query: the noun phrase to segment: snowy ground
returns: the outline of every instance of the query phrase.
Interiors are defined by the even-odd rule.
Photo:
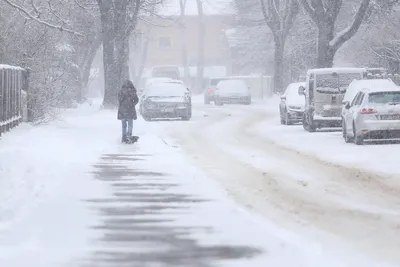
[[[279,126],[277,99],[256,103],[251,106],[203,106],[200,97],[194,107],[193,121],[135,122],[135,129],[141,140],[136,144],[128,146],[119,144],[120,127],[114,112],[101,111],[96,107],[83,106],[76,110],[66,112],[63,120],[52,124],[35,128],[23,125],[2,137],[0,149],[0,266],[49,266],[267,266],[398,266],[400,262],[398,236],[400,231],[399,168],[395,157],[400,145],[373,145],[362,147],[344,143],[339,132],[307,133],[299,126]]]

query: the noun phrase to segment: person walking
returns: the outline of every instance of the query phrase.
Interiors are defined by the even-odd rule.
[[[122,124],[122,138],[121,142],[127,143],[132,135],[133,125],[133,120],[137,120],[136,106],[140,100],[137,95],[137,91],[133,84],[130,80],[126,80],[123,84],[121,89],[118,94],[119,105],[118,110],[118,120],[121,120]]]

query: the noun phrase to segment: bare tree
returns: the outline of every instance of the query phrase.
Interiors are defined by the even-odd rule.
[[[200,92],[202,91],[204,74],[204,67],[205,45],[205,30],[206,32],[204,20],[203,4],[202,0],[196,0],[197,1],[198,17],[199,28],[198,39],[198,49],[197,68],[196,81],[195,86],[197,91]]]
[[[115,107],[117,104],[117,93],[121,85],[123,80],[129,78],[129,38],[131,34],[136,27],[140,11],[149,7],[160,3],[159,1],[149,0],[97,0],[100,9],[100,13],[103,36],[103,58],[104,66],[105,88],[103,105],[106,107]]]
[[[58,108],[72,107],[84,98],[86,83],[84,78],[89,76],[91,64],[94,56],[92,50],[98,50],[93,44],[99,31],[96,9],[92,10],[93,4],[90,0],[82,0],[78,2],[73,0],[57,1],[20,1],[8,0],[0,0],[0,24],[4,25],[0,39],[0,62],[21,66],[31,70],[29,95],[31,119],[37,122],[45,122],[56,117]]]
[[[317,63],[317,67],[332,67],[335,54],[342,45],[355,35],[361,25],[370,5],[371,0],[361,0],[361,3],[355,15],[351,24],[342,31],[335,34],[337,20],[343,4],[343,0],[298,0],[301,4],[304,10],[317,26],[318,30],[318,40]]]
[[[282,92],[283,90],[284,59],[284,53],[285,43],[288,35],[293,25],[297,15],[299,11],[299,5],[297,0],[260,0],[261,6],[265,21],[272,33],[274,41],[274,60],[275,64],[274,73],[274,82],[275,92]]]
[[[186,42],[186,25],[184,24],[185,16],[185,12],[187,0],[179,0],[180,8],[180,22],[179,22],[181,33],[181,45],[182,63],[184,70],[184,78],[187,83],[189,80],[189,73],[188,60]]]

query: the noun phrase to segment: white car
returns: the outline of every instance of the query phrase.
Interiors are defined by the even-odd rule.
[[[353,140],[355,144],[360,145],[364,144],[364,140],[374,140],[378,139],[391,140],[400,140],[400,89],[396,87],[391,89],[383,88],[365,88],[359,91],[351,103],[346,102],[345,107],[346,111],[344,117],[344,125],[343,133],[345,141],[349,142]]]
[[[344,96],[342,104],[342,119],[346,111],[345,106],[347,103],[351,103],[358,92],[364,88],[383,88],[390,89],[394,88],[395,91],[397,86],[392,80],[388,79],[369,79],[365,80],[353,80],[348,87]]]
[[[303,95],[299,95],[298,92],[299,87],[301,86],[305,87],[306,82],[301,82],[299,83],[293,83],[288,86],[284,93],[281,97],[281,101],[279,106],[280,112],[280,118],[281,124],[289,125],[295,123],[302,122],[303,118],[305,103],[305,98]]]
[[[251,103],[251,96],[250,91],[248,87],[244,81],[239,79],[233,79],[231,80],[224,80],[219,82],[216,87],[214,95],[215,105],[222,105],[227,103],[232,104],[234,103],[250,105]]]

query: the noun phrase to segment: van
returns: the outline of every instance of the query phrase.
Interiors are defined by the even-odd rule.
[[[308,70],[306,77],[306,87],[301,86],[298,93],[305,96],[305,109],[303,117],[303,126],[306,131],[314,132],[318,129],[329,127],[342,127],[342,102],[348,86],[354,80],[360,80],[364,78],[365,68],[324,68],[320,69],[314,69]]]

